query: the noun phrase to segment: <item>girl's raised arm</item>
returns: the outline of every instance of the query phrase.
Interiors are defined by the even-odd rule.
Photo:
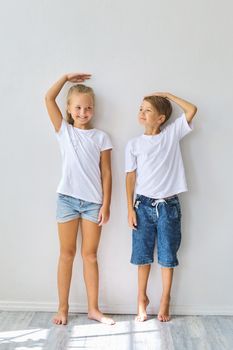
[[[61,126],[62,120],[62,114],[56,102],[56,98],[64,85],[67,81],[73,82],[76,83],[80,83],[90,78],[91,74],[79,73],[74,73],[70,74],[67,74],[61,77],[47,92],[45,96],[45,100],[48,113],[56,131],[58,132]]]

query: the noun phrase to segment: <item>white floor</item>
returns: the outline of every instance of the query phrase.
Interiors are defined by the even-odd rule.
[[[135,323],[133,315],[112,315],[117,323],[113,326],[107,326],[87,319],[86,314],[70,314],[68,326],[56,326],[51,323],[52,313],[46,312],[26,312],[0,311],[0,350],[58,350],[67,349],[72,350],[76,349],[121,350],[210,350],[233,350],[233,317],[229,316],[173,316],[171,321],[167,323],[161,323],[154,317],[150,316],[148,321],[141,323]]]

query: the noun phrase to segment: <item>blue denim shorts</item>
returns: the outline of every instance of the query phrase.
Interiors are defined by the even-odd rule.
[[[83,218],[93,222],[98,223],[98,217],[99,211],[102,205],[103,204],[99,204],[90,202],[69,196],[64,194],[58,193],[57,202],[57,206],[56,219],[58,223],[62,223],[78,218]]]
[[[158,263],[163,267],[174,267],[178,265],[177,252],[179,248],[181,240],[181,210],[178,196],[177,195],[163,199],[158,200],[141,195],[136,195],[134,206],[136,212],[137,222],[137,226],[135,230],[133,230],[132,237],[132,250],[131,263],[138,265],[151,264],[154,260],[154,255],[155,243],[157,240],[157,245]]]

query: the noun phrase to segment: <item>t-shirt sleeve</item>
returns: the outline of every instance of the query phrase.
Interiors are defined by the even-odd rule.
[[[134,171],[137,167],[136,156],[133,151],[132,142],[129,141],[126,146],[125,151],[125,172],[130,172]]]
[[[193,124],[191,121],[189,124],[186,118],[185,113],[181,113],[183,114],[174,121],[174,122],[169,125],[170,130],[174,132],[175,136],[180,140],[189,133],[193,130]]]
[[[101,144],[101,151],[102,151],[106,150],[111,149],[113,148],[111,140],[108,134],[104,133],[103,136]]]

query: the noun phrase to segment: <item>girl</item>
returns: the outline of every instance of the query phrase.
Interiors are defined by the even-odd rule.
[[[81,83],[90,78],[91,74],[76,73],[63,75],[48,91],[45,98],[47,110],[55,129],[62,156],[62,177],[57,190],[58,194],[57,203],[57,217],[60,246],[60,254],[58,268],[58,281],[59,309],[53,320],[54,324],[67,324],[69,306],[68,301],[72,272],[72,268],[76,250],[76,243],[78,228],[81,227],[82,241],[81,249],[83,261],[83,269],[88,301],[88,318],[107,324],[114,324],[113,319],[103,316],[98,307],[98,274],[97,253],[101,232],[102,225],[108,222],[110,211],[111,187],[111,152],[112,146],[109,136],[104,132],[92,127],[92,120],[94,112],[94,93],[91,88],[81,84],[74,85],[69,89],[67,97],[66,118],[65,120],[56,102],[57,96],[66,82]]]

